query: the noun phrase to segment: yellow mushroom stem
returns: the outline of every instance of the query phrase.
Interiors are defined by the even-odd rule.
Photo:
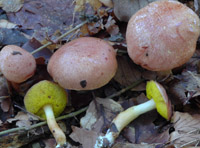
[[[116,118],[112,121],[111,126],[107,131],[107,132],[105,136],[99,136],[94,147],[94,148],[111,147],[113,144],[115,140],[119,135],[120,133],[123,129],[125,127],[132,121],[142,114],[143,114],[154,109],[156,109],[156,105],[154,100],[152,99],[144,103],[134,106],[133,106],[118,114]]]
[[[52,107],[52,105],[48,104],[49,105],[45,105],[43,108],[44,111],[46,116],[48,126],[55,139],[57,143],[57,146],[56,147],[58,148],[68,144],[66,142],[66,137],[64,133],[58,125],[55,119],[54,113]]]

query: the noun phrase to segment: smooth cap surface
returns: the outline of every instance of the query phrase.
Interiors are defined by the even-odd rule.
[[[48,71],[55,81],[59,83],[63,87],[67,89],[78,90],[90,90],[94,89],[99,88],[108,83],[112,78],[115,74],[117,69],[117,65],[116,54],[112,46],[105,41],[104,40],[92,37],[83,37],[74,40],[64,45],[54,53],[49,62],[47,67]]]
[[[146,92],[147,98],[152,99],[153,99],[156,104],[156,108],[158,113],[163,117],[168,120],[170,120],[170,119],[172,115],[172,109],[170,100],[169,100],[165,90],[162,85],[161,85],[158,83],[154,81],[148,81],[146,87]]]
[[[20,83],[27,80],[29,78],[34,74],[36,69],[36,65],[35,58],[28,52],[20,47],[13,45],[7,45],[1,50],[0,55],[0,69],[3,74],[8,80],[13,82]]]
[[[126,37],[127,45],[128,49],[128,53],[130,57],[135,63],[140,65],[144,68],[154,71],[167,71],[180,66],[188,61],[191,57],[195,51],[196,47],[196,43],[200,32],[200,21],[198,16],[191,9],[179,2],[170,0],[165,0],[161,1],[158,1],[151,3],[147,6],[143,8],[133,15],[129,21],[127,28]]]
[[[45,112],[44,114],[43,108],[45,105],[50,104],[52,105],[53,110],[55,117],[59,116],[63,111],[67,103],[67,94],[65,90],[57,84],[54,83],[46,80],[43,80],[34,85],[29,89],[24,98],[24,103],[27,110],[32,113],[42,118],[46,119]]]

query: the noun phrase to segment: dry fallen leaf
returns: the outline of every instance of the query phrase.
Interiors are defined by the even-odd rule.
[[[83,148],[93,148],[96,141],[96,139],[98,136],[98,134],[96,132],[87,130],[85,129],[73,126],[72,129],[73,131],[71,135],[69,136],[75,141],[81,143]]]
[[[141,73],[137,67],[137,65],[136,65],[126,56],[119,56],[117,57],[118,63],[118,67],[117,72],[114,78],[114,79],[122,85],[127,87],[128,86],[129,86],[135,82],[139,80],[141,80],[142,75],[141,74]],[[141,91],[146,89],[144,83],[141,84],[133,89],[133,90],[137,91]]]
[[[4,112],[8,112],[10,108],[11,104],[11,102],[12,102],[10,98],[8,98],[4,99],[1,103],[1,108]]]
[[[105,119],[106,118],[110,119],[113,114],[114,113],[121,112],[123,109],[120,104],[119,104],[113,100],[111,99],[106,99],[96,98],[95,101],[92,101],[89,106],[89,108],[88,108],[85,116],[81,118],[80,125],[81,123],[81,127],[83,127],[85,129],[91,130],[95,127],[93,125],[99,120],[99,116],[100,112],[99,111],[96,107],[97,105],[100,110],[101,106],[104,108],[105,115]]]
[[[34,121],[38,121],[38,117],[37,119],[36,117],[31,115],[27,113],[21,112],[22,111],[18,112],[16,116],[13,118],[8,119],[7,122],[12,123],[13,121],[17,121],[16,124],[18,127],[30,127],[32,123],[31,121],[36,120]]]
[[[54,138],[50,138],[52,139],[46,139],[42,141],[45,143],[45,148],[55,148],[56,146],[56,142]]]
[[[187,104],[189,100],[200,95],[200,75],[192,72],[190,71],[185,71],[180,75],[176,76],[177,80],[178,81],[174,81],[174,82],[170,87],[170,93],[178,100],[177,102],[185,104]]]
[[[105,27],[108,33],[112,36],[114,36],[118,34],[119,32],[119,28],[116,24],[116,22],[111,15],[110,17],[109,15],[107,22],[106,21]]]
[[[23,5],[24,1],[25,0],[0,0],[0,8],[1,6],[3,10],[7,12],[16,12],[20,10]]]
[[[155,145],[149,144],[144,144],[146,143],[141,144],[137,144],[125,143],[117,143],[111,148],[155,148]]]
[[[175,112],[172,118],[172,121],[174,124],[175,131],[171,133],[170,139],[171,143],[178,147],[179,148],[185,146],[199,146],[200,138],[200,119],[200,115],[196,114],[197,115],[191,115],[187,113]]]
[[[112,8],[113,7],[113,3],[112,0],[98,0],[106,6]]]
[[[75,10],[74,8],[75,12],[79,12],[84,10],[86,8],[85,5],[89,3],[93,9],[93,10],[97,11],[102,5],[102,3],[98,0],[75,0]]]
[[[114,12],[117,18],[121,21],[123,21],[128,22],[128,21],[132,15],[138,11],[140,9],[144,7],[150,3],[151,2],[156,1],[158,0],[122,0],[124,1],[120,0],[113,0],[114,6]]]

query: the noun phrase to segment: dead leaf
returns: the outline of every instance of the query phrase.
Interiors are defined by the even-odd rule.
[[[184,71],[181,75],[175,76],[177,79],[178,80],[173,82],[175,83],[172,83],[169,90],[170,90],[170,93],[178,100],[175,102],[180,103],[187,104],[189,100],[200,95],[200,75],[192,72],[190,71]]]
[[[112,8],[113,7],[113,3],[112,0],[98,0],[106,6]]]
[[[0,0],[0,8],[1,6],[3,10],[7,12],[16,12],[20,10],[23,5],[24,1],[25,0]]]
[[[107,31],[111,36],[115,36],[115,35],[119,34],[119,28],[116,24],[116,22],[113,18],[112,16],[109,16],[107,21],[105,25],[105,27]]]
[[[111,148],[155,148],[155,145],[151,144],[147,144],[143,143],[144,144],[138,144],[124,143],[117,143]]]
[[[52,139],[47,139],[43,140],[45,144],[45,148],[55,148],[56,147],[56,143],[55,139],[51,138]]]
[[[97,11],[102,5],[100,1],[98,0],[75,0],[75,10],[74,8],[75,12],[79,12],[85,10],[86,6],[85,5],[89,3],[93,9],[93,10]]]
[[[0,28],[0,44],[3,45],[16,45],[20,46],[26,42],[29,40],[23,35],[25,34],[20,33],[22,32],[17,29],[14,29]]]
[[[140,72],[138,67],[126,56],[119,56],[117,57],[118,63],[118,68],[115,76],[114,79],[122,85],[127,87],[128,86],[129,86],[135,82],[139,80],[141,80],[142,74],[141,76],[141,72]],[[135,91],[141,91],[146,89],[144,83],[141,84],[133,89]]]
[[[114,12],[117,18],[121,21],[123,21],[128,22],[128,21],[133,14],[134,14],[140,9],[144,7],[150,3],[151,2],[156,1],[158,0],[122,0],[124,1],[120,0],[113,0],[114,6]]]
[[[3,19],[1,19],[0,22],[0,28],[4,28],[11,29],[16,28],[17,24],[12,23],[7,20]]]
[[[94,124],[99,120],[99,116],[100,112],[98,112],[99,110],[98,111],[96,107],[97,105],[100,109],[102,105],[103,109],[104,107],[105,117],[106,119],[107,117],[109,121],[110,119],[113,114],[114,113],[121,112],[123,109],[120,104],[116,102],[111,99],[106,99],[96,98],[95,101],[92,101],[89,106],[89,108],[88,108],[85,116],[81,118],[80,125],[81,123],[81,127],[83,127],[85,129],[92,130],[94,128]]]
[[[96,144],[96,139],[98,136],[99,135],[95,132],[91,131],[81,128],[73,126],[72,125],[72,130],[73,130],[72,134],[69,136],[75,141],[81,143],[83,148],[90,148],[94,147],[95,142]]]
[[[30,121],[36,120],[34,121],[38,121],[38,117],[37,119],[36,117],[26,113],[19,111],[21,112],[18,112],[16,116],[13,118],[8,119],[7,122],[12,123],[13,121],[17,121],[16,124],[18,127],[27,127],[27,128],[31,126],[32,122]]]
[[[172,121],[174,124],[175,131],[171,133],[170,139],[171,143],[178,147],[189,146],[197,146],[199,145],[200,137],[199,128],[200,130],[200,115],[196,114],[197,115],[191,115],[187,113],[175,112],[172,118]]]
[[[1,103],[1,108],[4,112],[8,112],[10,108],[11,104],[11,98],[8,98],[4,99]]]
[[[32,37],[34,37],[39,41],[41,42],[47,38],[54,39],[54,33],[58,31],[63,34],[64,33],[71,28],[69,26],[78,24],[81,22],[79,18],[80,16],[79,14],[73,15],[74,8],[73,1],[67,0],[69,1],[63,0],[56,1],[48,0],[26,0],[22,8],[19,12],[13,13],[9,13],[7,14],[9,21],[16,24],[21,26],[21,29],[32,29],[34,32]],[[90,14],[93,14],[89,8],[85,13],[90,12]],[[65,40],[69,37],[66,37],[62,39]]]

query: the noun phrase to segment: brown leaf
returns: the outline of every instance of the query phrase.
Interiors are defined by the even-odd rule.
[[[51,138],[52,139],[47,139],[43,140],[45,144],[45,148],[55,148],[56,147],[56,143],[55,139]]]
[[[101,114],[101,112],[99,112],[99,109],[103,107],[104,109],[104,116],[106,119],[107,120],[111,120],[110,118],[112,117],[114,113],[121,112],[123,109],[120,104],[119,104],[111,99],[106,99],[96,98],[95,101],[92,101],[89,106],[89,108],[88,108],[85,116],[81,118],[80,125],[85,129],[94,130],[99,132],[98,130],[94,129],[96,127],[94,126],[98,121],[99,119],[103,119],[99,116],[103,116]]]
[[[118,34],[119,32],[119,28],[116,24],[116,22],[111,15],[110,17],[109,15],[107,22],[106,21],[105,27],[108,33],[112,36],[114,36]]]
[[[8,112],[10,108],[11,104],[11,99],[9,98],[4,99],[1,103],[1,108],[4,112]]]
[[[114,78],[114,79],[122,85],[125,86],[129,86],[133,83],[141,79],[141,73],[138,68],[137,65],[136,65],[126,56],[119,56],[117,57],[118,63],[118,69],[116,74]],[[144,83],[141,84],[133,89],[133,90],[137,91],[141,91],[146,89]]]
[[[158,0],[122,0],[124,1],[120,0],[113,0],[114,6],[114,12],[117,18],[121,21],[123,21],[128,22],[128,21],[133,14],[134,14],[140,9],[144,7],[150,3],[151,2],[156,1]]]
[[[177,103],[180,103],[187,104],[189,100],[200,95],[200,75],[192,72],[190,71],[185,71],[180,75],[175,77],[179,79],[172,84],[171,83],[170,90],[169,88],[171,94],[178,100]]]
[[[117,143],[111,148],[155,148],[155,145],[149,144],[144,144],[146,143],[141,144],[137,144],[125,143]]]
[[[170,140],[174,145],[178,147],[185,146],[197,146],[199,145],[200,137],[199,128],[200,130],[200,115],[191,115],[187,113],[175,112],[172,118],[172,121],[174,124],[175,131],[171,133]]]
[[[73,126],[72,125],[72,130],[73,130],[72,134],[70,136],[73,140],[82,144],[83,148],[90,148],[94,147],[95,142],[96,144],[96,139],[98,136],[98,134],[96,132],[87,130],[85,129]]]
[[[0,5],[4,11],[9,12],[16,12],[20,10],[23,5],[24,1],[25,0],[0,0]]]
[[[74,8],[73,1],[67,0],[51,1],[53,0],[33,0],[35,1],[30,0],[26,0],[23,7],[18,12],[14,13],[8,13],[9,22],[10,21],[21,26],[21,29],[32,29],[34,32],[33,37],[35,37],[38,41],[42,41],[47,37],[54,39],[54,33],[58,31],[62,33],[62,34],[71,28],[69,26],[73,24],[77,24],[81,22],[78,14],[74,16],[73,14]],[[63,40],[67,39],[67,37],[63,39]]]
[[[12,121],[17,121],[16,124],[18,127],[28,127],[26,128],[31,127],[29,126],[33,123],[30,121],[35,120],[37,121],[39,119],[37,118],[36,117],[26,113],[22,112],[18,112],[18,114],[13,118],[8,119],[7,121],[10,123],[14,122]]]

